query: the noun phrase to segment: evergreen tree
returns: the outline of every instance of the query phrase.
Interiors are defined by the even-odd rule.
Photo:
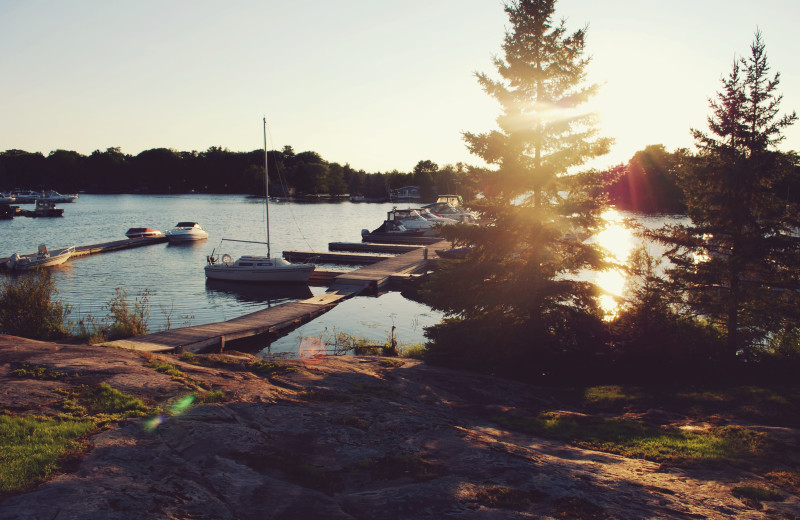
[[[796,122],[796,113],[779,116],[779,107],[782,97],[777,90],[780,80],[778,72],[771,76],[761,32],[756,32],[749,56],[736,59],[729,75],[722,79],[722,89],[710,102],[711,114],[708,118],[708,132],[692,129],[698,153],[681,175],[690,224],[666,227],[654,235],[671,247],[667,254],[676,267],[670,271],[674,294],[680,294],[691,312],[716,322],[726,337],[728,359],[740,353],[753,353],[756,345],[763,344],[773,332],[799,324],[797,291],[800,268],[797,238],[791,235],[798,229],[798,207],[776,192],[776,187],[785,182],[796,162],[794,154],[781,153],[775,148],[783,139],[783,129]]]
[[[585,28],[568,34],[564,21],[553,22],[555,0],[518,0],[505,5],[511,25],[503,44],[505,58],[495,58],[499,81],[479,72],[476,77],[485,91],[500,102],[499,130],[480,134],[464,133],[469,150],[494,167],[479,179],[483,197],[471,206],[493,223],[488,226],[446,226],[443,233],[456,244],[473,246],[468,261],[446,265],[431,280],[424,294],[431,305],[449,315],[446,321],[425,331],[433,342],[430,349],[431,360],[475,368],[505,371],[541,371],[561,365],[578,349],[590,347],[599,327],[594,285],[578,278],[586,270],[604,266],[602,251],[576,239],[576,231],[596,227],[603,202],[602,190],[591,172],[573,174],[572,170],[591,158],[606,153],[611,140],[597,137],[594,116],[577,109],[597,91],[598,85],[586,85]]]

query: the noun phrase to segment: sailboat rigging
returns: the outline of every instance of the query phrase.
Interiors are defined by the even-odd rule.
[[[230,254],[224,254],[219,257],[214,255],[214,250],[207,258],[207,264],[204,269],[207,279],[212,280],[277,283],[281,282],[306,283],[315,269],[315,264],[292,264],[281,258],[273,258],[271,254],[269,212],[269,176],[267,152],[266,120],[264,117],[264,146],[265,178],[266,242],[260,242],[245,240],[225,239],[221,241],[227,241],[262,244],[267,244],[267,256],[242,256],[234,262]]]

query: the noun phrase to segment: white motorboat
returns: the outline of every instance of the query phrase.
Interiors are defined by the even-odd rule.
[[[170,243],[198,241],[207,239],[209,235],[197,222],[182,221],[177,223],[173,229],[167,231],[165,234]]]
[[[13,270],[28,270],[40,267],[51,267],[65,263],[72,255],[75,251],[75,246],[60,249],[52,252],[48,251],[45,244],[40,244],[37,254],[23,255],[16,254],[12,255],[6,263],[7,268]]]
[[[402,224],[407,229],[412,231],[417,230],[423,230],[428,236],[439,235],[437,228],[440,225],[448,225],[456,223],[455,220],[439,217],[432,214],[426,210],[412,209],[400,209],[394,208],[387,213],[387,221],[393,221],[398,224]]]
[[[16,203],[25,204],[35,203],[34,202],[42,197],[42,192],[32,190],[28,190],[14,189],[10,195],[14,198]]]
[[[265,117],[263,121],[264,130],[265,185],[266,195],[265,199],[266,225],[266,242],[258,242],[241,240],[223,239],[223,241],[265,244],[267,247],[266,256],[254,255],[245,255],[234,261],[230,254],[224,254],[219,257],[215,256],[214,251],[207,258],[207,264],[204,269],[207,280],[215,280],[270,283],[307,282],[316,267],[314,264],[292,264],[281,258],[272,258],[270,246],[269,205],[270,201],[268,183],[268,171],[266,125]]]
[[[71,203],[76,201],[79,195],[75,194],[62,194],[54,190],[46,190],[48,191],[42,192],[41,197],[37,200],[42,201],[64,203]]]

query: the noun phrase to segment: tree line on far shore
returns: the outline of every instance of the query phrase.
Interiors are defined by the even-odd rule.
[[[205,151],[181,152],[164,148],[146,150],[134,156],[123,153],[119,148],[109,148],[104,151],[96,150],[88,156],[70,150],[54,150],[46,156],[39,152],[8,150],[0,153],[0,190],[10,190],[14,188],[53,189],[64,192],[86,191],[92,193],[237,193],[264,195],[264,151],[236,152],[218,147],[212,147]],[[268,151],[270,195],[360,195],[368,199],[388,199],[390,190],[410,185],[419,186],[424,197],[428,199],[439,193],[457,193],[470,199],[474,191],[469,181],[470,167],[461,163],[441,167],[430,160],[420,160],[411,172],[396,171],[372,173],[324,160],[318,153],[311,151],[295,153],[291,146],[284,146],[282,150]]]

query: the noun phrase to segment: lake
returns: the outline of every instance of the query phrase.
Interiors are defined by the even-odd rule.
[[[265,245],[226,242],[220,251],[221,238],[257,241],[265,241],[265,200],[236,195],[187,194],[183,195],[81,195],[76,203],[59,205],[65,210],[63,218],[17,218],[0,222],[0,257],[35,252],[39,244],[44,243],[51,249],[72,245],[87,245],[122,239],[129,227],[148,227],[166,231],[180,221],[196,221],[209,232],[209,240],[183,245],[160,244],[122,251],[76,258],[53,271],[59,298],[73,307],[71,320],[76,321],[86,316],[102,317],[107,313],[102,307],[113,298],[117,287],[127,290],[129,303],[146,290],[150,291],[150,331],[223,321],[287,301],[302,299],[325,292],[325,287],[283,290],[275,287],[246,284],[211,285],[206,283],[203,268],[212,250],[229,253],[235,258],[242,254],[265,254]],[[295,354],[304,336],[329,338],[341,332],[383,344],[390,337],[392,326],[400,344],[424,343],[424,328],[439,322],[443,314],[426,306],[406,299],[395,291],[375,297],[356,297],[343,302],[327,313],[267,346],[272,354]],[[284,250],[327,251],[329,242],[360,242],[362,228],[374,229],[380,225],[393,203],[306,203],[281,202],[270,204],[272,254],[278,257]],[[623,262],[637,242],[623,224],[624,218],[634,218],[651,228],[680,219],[674,216],[645,216],[611,210],[606,213],[607,228],[595,238]],[[596,275],[597,282],[612,295],[621,294],[625,280],[624,273],[609,272]],[[613,298],[609,298],[607,305],[614,306]]]
[[[150,291],[150,314],[149,327],[151,331],[223,321],[277,304],[326,292],[324,287],[310,287],[308,292],[292,287],[287,292],[274,287],[230,284],[222,286],[206,284],[203,268],[212,249],[219,250],[222,237],[265,242],[265,199],[251,199],[241,195],[82,195],[75,203],[58,205],[65,210],[63,218],[17,218],[0,222],[0,256],[33,253],[42,242],[50,249],[72,245],[87,245],[122,239],[129,227],[147,227],[167,231],[179,221],[197,221],[209,234],[208,240],[182,245],[160,244],[128,250],[76,258],[53,271],[59,298],[73,307],[72,322],[88,314],[99,318],[107,313],[102,307],[113,298],[117,286],[127,291],[129,302],[146,290]],[[332,310],[272,344],[271,353],[295,353],[303,336],[329,336],[336,332],[343,332],[382,343],[390,337],[392,325],[400,344],[424,343],[423,327],[438,323],[442,314],[392,292],[375,297],[356,297],[341,303]],[[374,229],[382,223],[393,204],[353,203],[302,203],[281,202],[269,204],[272,253],[277,257],[285,250],[328,251],[328,242],[361,242],[361,228]],[[223,248],[235,257],[244,254],[266,254],[266,245],[225,242]]]

